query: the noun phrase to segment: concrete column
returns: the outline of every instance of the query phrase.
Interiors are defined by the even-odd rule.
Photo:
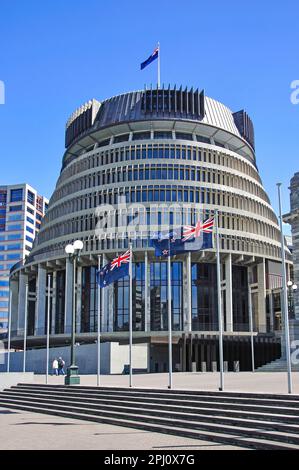
[[[184,259],[182,264],[183,270],[182,269],[183,285],[183,323],[182,327],[183,331],[188,332],[189,332],[189,318],[188,316],[189,314],[188,286],[188,274],[187,261],[188,260]]]
[[[258,326],[259,332],[266,332],[266,301],[265,303],[266,297],[266,281],[265,264],[265,260],[264,258],[261,264],[260,262],[257,266],[258,286]]]
[[[190,251],[187,255],[186,263],[187,289],[186,293],[187,299],[186,298],[187,312],[187,330],[188,332],[192,332],[192,283],[191,262],[191,253]]]
[[[103,332],[107,332],[108,328],[108,291],[109,287],[104,287],[106,288],[102,288],[101,293],[102,299],[101,297],[102,303],[102,330]],[[107,264],[107,259],[105,255],[103,255],[103,266]]]
[[[71,333],[72,317],[72,308],[73,300],[72,302],[73,286],[73,265],[71,261],[67,258],[66,260],[66,264],[65,287],[65,316],[64,329],[64,333]]]
[[[229,332],[233,332],[233,306],[232,283],[232,258],[230,253],[226,258],[225,261],[225,273],[226,287],[225,291],[226,313],[226,331]]]
[[[10,290],[12,294],[11,301],[11,336],[15,336],[17,334],[18,322],[18,280],[11,280],[10,283]]]
[[[145,299],[145,309],[144,313],[145,317],[145,331],[149,331],[151,330],[150,311],[150,264],[148,261],[148,254],[146,250],[145,253],[145,293],[144,291]]]
[[[36,288],[36,293],[35,326],[35,335],[45,335],[45,318],[46,312],[45,314],[46,306],[46,292],[47,274],[46,270],[42,265],[38,265],[37,283]]]
[[[273,332],[274,330],[274,312],[273,297],[273,293],[271,292],[269,292],[269,309],[270,327],[270,331]]]
[[[78,266],[77,271],[77,287],[76,306],[76,332],[81,332],[81,321],[82,301],[82,266]]]
[[[114,312],[114,290],[115,286],[113,282],[106,288],[107,290],[106,300],[107,304],[107,313],[108,317],[107,319],[108,323],[107,327],[109,332],[113,332]]]
[[[24,335],[25,317],[25,296],[26,282],[28,282],[28,276],[20,272],[19,279],[18,301],[18,325],[17,323],[18,334]]]
[[[55,334],[56,310],[56,301],[57,291],[56,293],[57,285],[57,272],[55,271],[53,272],[52,289],[52,309],[51,316],[52,314],[51,330],[50,334]]]

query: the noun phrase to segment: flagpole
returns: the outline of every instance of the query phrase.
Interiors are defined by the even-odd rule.
[[[50,289],[51,277],[49,273],[48,276],[48,288],[47,307],[47,328],[46,335],[47,333],[46,346],[46,384],[48,384],[49,368],[49,344],[50,324]]]
[[[159,90],[161,86],[160,79],[160,44],[158,41],[158,62],[157,67],[158,71],[157,69],[158,77],[158,88]]]
[[[26,357],[27,339],[27,319],[28,301],[28,282],[26,282],[25,289],[25,308],[24,317],[25,315],[24,322],[24,336],[23,355],[23,372],[26,372]]]
[[[218,314],[219,336],[219,351],[220,373],[220,385],[219,390],[222,391],[224,390],[224,385],[223,362],[223,333],[222,310],[221,287],[220,261],[219,237],[218,226],[218,208],[215,211],[216,247],[216,251],[217,273],[217,287],[218,309]]]
[[[130,251],[129,272],[129,363],[130,373],[129,382],[129,386],[132,387],[132,348],[133,336],[132,332],[133,326],[133,318],[132,293],[132,245],[130,242]]]
[[[284,318],[285,340],[286,353],[287,365],[288,387],[288,393],[292,393],[292,381],[291,368],[290,347],[289,324],[288,299],[287,285],[286,270],[285,262],[284,239],[282,221],[281,193],[281,183],[277,183],[278,190],[279,210],[280,227],[281,237],[281,249],[282,271],[283,284],[282,291],[283,294],[282,299],[283,303],[282,307],[283,307]]]
[[[171,301],[172,303],[171,294],[171,266],[170,245],[170,237],[169,239],[169,254],[167,262],[168,270],[168,342],[169,364],[169,381],[168,388],[172,390],[172,322]]]
[[[97,386],[100,386],[100,343],[101,323],[101,288],[99,282],[98,285],[98,298],[97,319]],[[101,255],[99,255],[98,258],[98,271],[100,271],[101,267]]]
[[[12,307],[12,291],[10,288],[9,306],[9,312],[8,331],[8,342],[7,351],[8,349],[7,356],[7,372],[10,372],[10,357],[11,339],[11,325]]]
[[[255,370],[255,363],[254,346],[253,327],[253,316],[252,303],[252,299],[251,286],[249,281],[248,284],[248,299],[249,319],[249,325],[251,340],[251,354],[252,372],[256,371]]]

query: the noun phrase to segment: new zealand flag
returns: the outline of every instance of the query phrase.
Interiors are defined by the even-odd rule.
[[[114,282],[128,275],[129,275],[129,268],[130,258],[131,254],[129,249],[128,251],[121,255],[117,257],[107,264],[97,272],[97,282],[101,288],[105,287]]]
[[[152,54],[143,62],[142,62],[140,66],[141,70],[142,70],[148,65],[156,59],[158,58],[159,54],[159,47],[158,47],[156,48],[155,48]]]
[[[199,220],[195,226],[186,226],[182,227],[179,235],[178,230],[174,231],[164,232],[159,233],[158,236],[152,239],[152,245],[155,249],[155,255],[166,257],[186,252],[203,250],[213,248],[213,236],[214,218],[212,217],[202,223]]]

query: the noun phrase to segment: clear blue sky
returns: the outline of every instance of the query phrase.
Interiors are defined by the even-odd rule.
[[[87,100],[94,97],[101,100],[124,91],[143,88],[145,83],[156,83],[156,64],[151,65],[141,72],[138,66],[152,51],[158,40],[161,44],[161,82],[205,88],[207,95],[220,100],[234,111],[245,108],[255,122],[257,162],[265,186],[277,210],[276,183],[279,179],[284,184],[283,210],[289,210],[289,181],[294,172],[299,170],[299,141],[298,137],[299,107],[290,103],[290,83],[299,77],[298,63],[299,47],[298,19],[299,15],[299,2],[295,0],[279,2],[253,0],[246,2],[230,0],[199,1],[164,0],[147,2],[139,0],[128,1],[74,0],[1,0],[0,23],[0,78],[6,85],[6,104],[0,106],[0,120],[1,184],[27,182],[49,197],[53,191],[60,168],[64,145],[64,127],[67,119],[74,109]]]

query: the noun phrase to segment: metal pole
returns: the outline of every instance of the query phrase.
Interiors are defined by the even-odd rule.
[[[133,334],[132,329],[133,331],[133,315],[132,294],[132,244],[130,244],[130,252],[129,273],[129,363],[130,373],[129,382],[129,386],[132,387],[132,352]]]
[[[25,289],[25,307],[24,330],[24,336],[23,355],[23,372],[26,372],[26,356],[27,338],[27,320],[28,302],[28,282],[26,282]]]
[[[169,381],[168,388],[171,389],[172,387],[172,318],[171,316],[172,312],[171,305],[172,301],[171,296],[171,258],[169,253],[167,264],[168,264],[168,341],[169,363]]]
[[[172,302],[171,289],[171,261],[170,250],[167,262],[168,270],[168,342],[169,364],[169,381],[168,388],[172,390],[172,335],[172,310],[171,306]],[[170,246],[170,241],[169,244]]]
[[[159,89],[161,85],[160,80],[160,44],[158,41],[158,87]]]
[[[219,243],[218,220],[218,210],[215,210],[215,218],[216,240],[216,250],[217,272],[217,287],[218,309],[218,313],[219,335],[219,351],[220,373],[220,385],[219,390],[222,391],[224,390],[224,386],[223,355],[223,333],[222,310],[221,287],[220,254]]]
[[[46,335],[47,333],[46,348],[46,384],[48,384],[49,368],[49,345],[50,325],[50,301],[51,277],[49,273],[48,276],[48,287],[47,306],[47,330]]]
[[[287,365],[288,387],[288,393],[292,393],[292,383],[291,368],[290,345],[289,326],[289,322],[287,288],[287,282],[285,261],[284,240],[283,230],[282,225],[282,218],[281,195],[281,183],[277,183],[278,190],[279,210],[280,227],[281,235],[281,247],[282,269],[283,286],[282,291],[283,309],[284,317],[285,337],[286,353]]]
[[[98,282],[98,298],[97,325],[97,386],[100,386],[100,344],[101,324],[101,288]],[[99,254],[98,261],[98,269],[100,272],[101,266],[101,257]]]
[[[8,347],[7,362],[7,372],[10,372],[10,358],[11,340],[11,324],[12,306],[12,292],[10,288],[9,305],[9,310],[8,329],[8,344],[7,349]]]
[[[75,366],[75,342],[76,322],[76,255],[74,255],[73,258],[73,295],[72,316],[72,322],[71,341],[71,367]]]
[[[249,281],[248,283],[248,299],[249,319],[249,326],[251,338],[251,356],[252,368],[252,372],[256,371],[255,370],[255,365],[254,346],[253,327],[253,317],[252,304],[252,300],[251,287]]]

